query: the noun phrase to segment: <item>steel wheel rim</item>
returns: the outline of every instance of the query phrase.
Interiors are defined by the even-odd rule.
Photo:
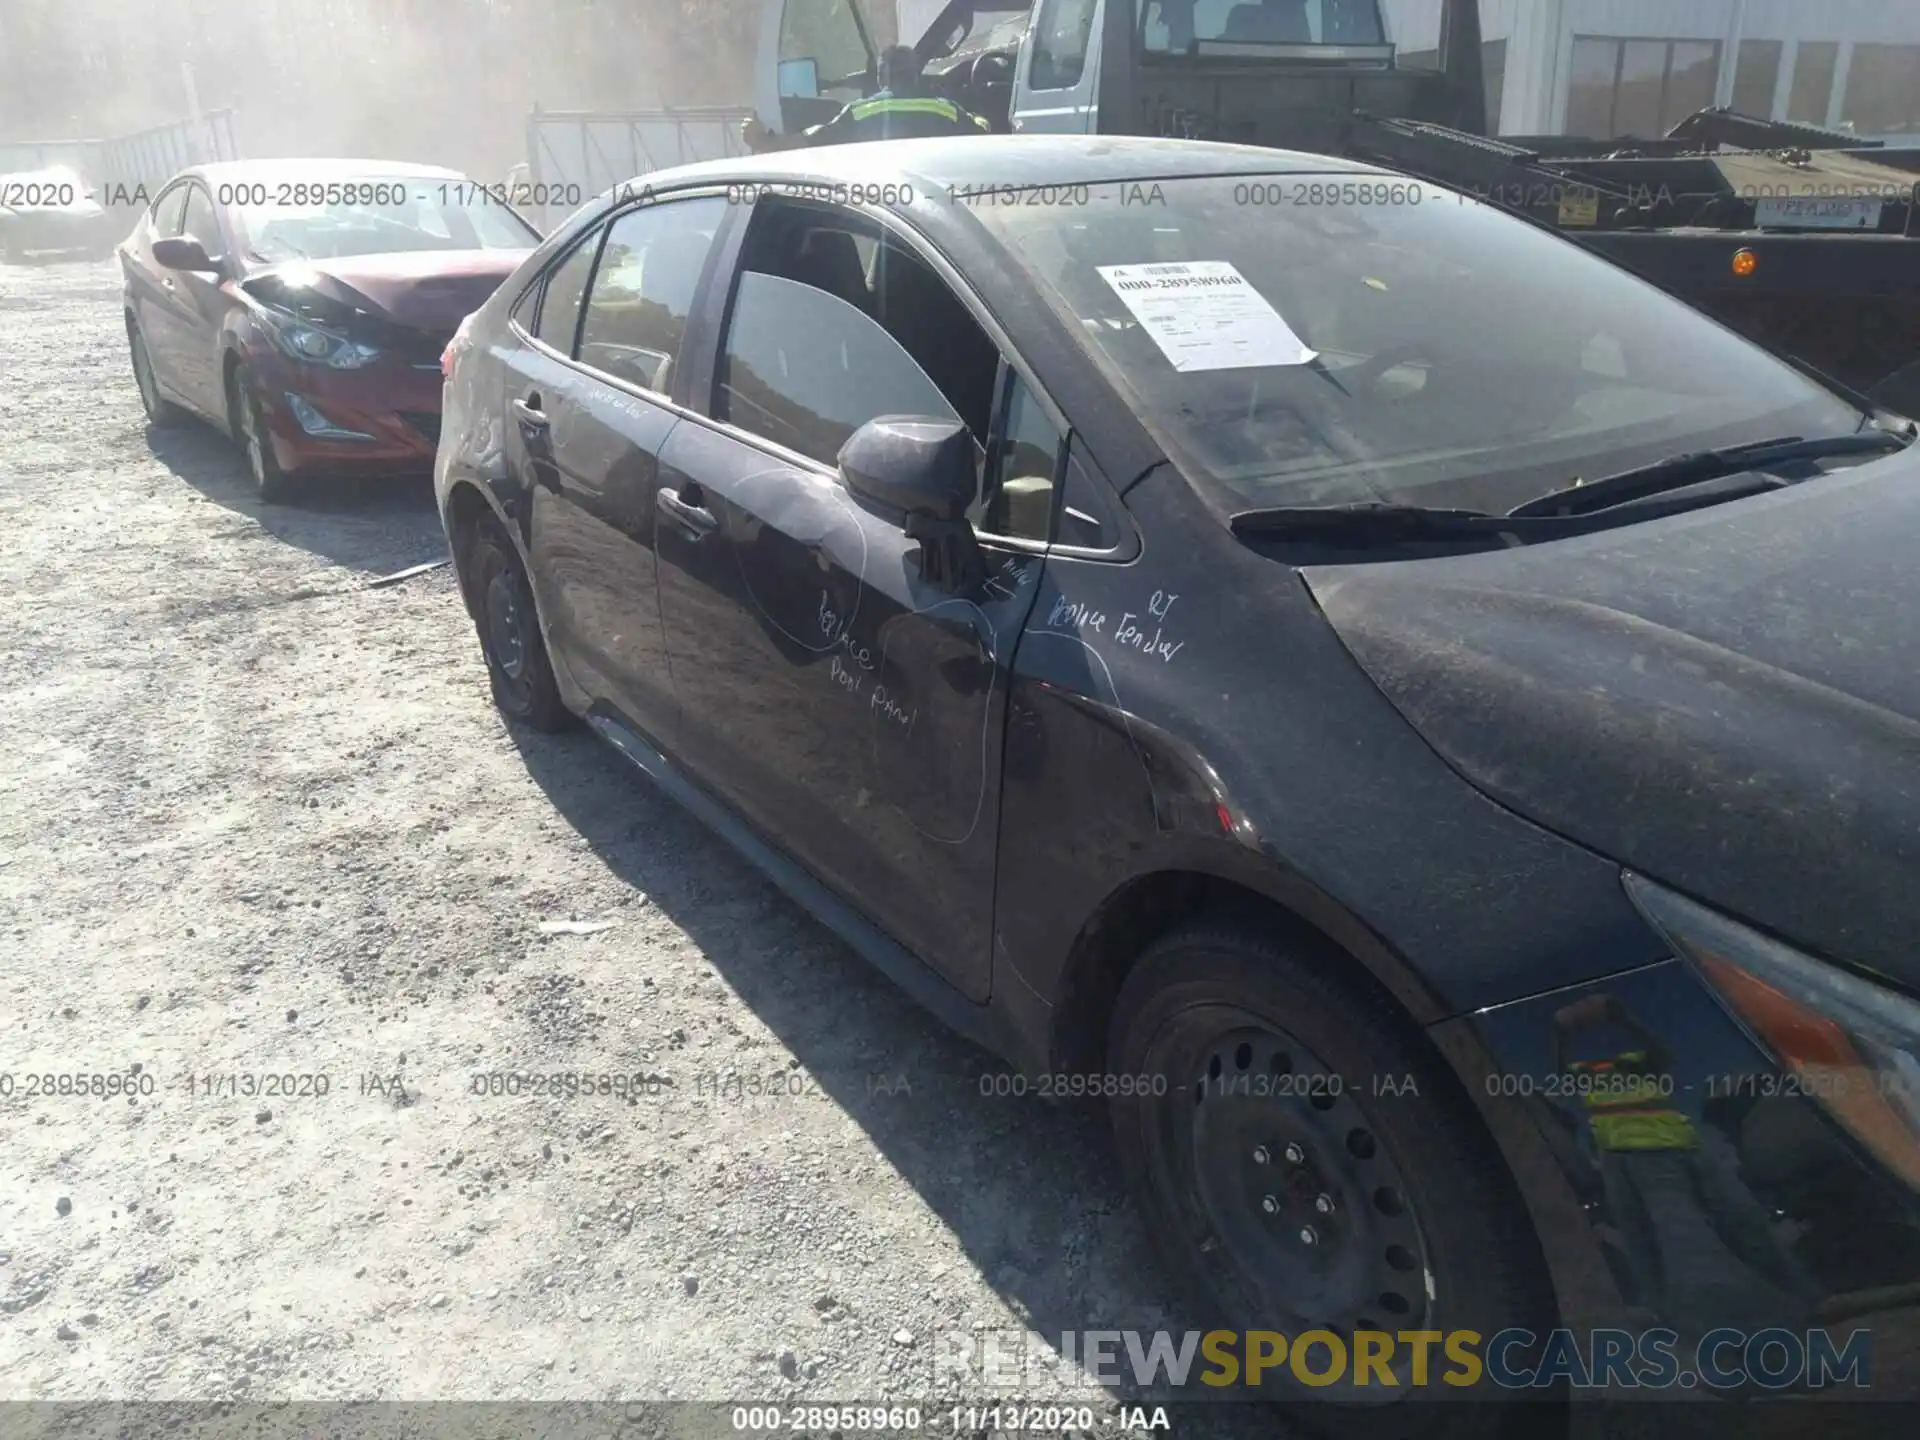
[[[528,650],[525,633],[525,620],[518,587],[513,576],[503,568],[494,567],[489,575],[484,595],[484,608],[487,619],[488,647],[494,665],[516,695],[523,693],[528,685]]]
[[[1350,1084],[1306,1044],[1267,1020],[1231,1005],[1208,1005],[1177,1016],[1166,1050],[1171,1075],[1184,1078],[1159,1103],[1171,1186],[1188,1200],[1189,1241],[1216,1293],[1233,1311],[1226,1319],[1243,1329],[1270,1329],[1295,1337],[1310,1330],[1329,1331],[1352,1351],[1354,1332],[1436,1328],[1431,1260],[1416,1205],[1394,1160]],[[1398,1345],[1390,1369],[1406,1384],[1412,1354]],[[1390,1397],[1377,1386],[1348,1398],[1378,1402]],[[1320,1371],[1332,1362],[1326,1350],[1316,1347],[1310,1366]]]

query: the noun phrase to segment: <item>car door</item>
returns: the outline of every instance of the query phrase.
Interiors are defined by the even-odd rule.
[[[187,298],[180,288],[179,273],[157,265],[150,250],[153,240],[181,236],[191,184],[183,179],[159,194],[151,207],[145,242],[139,247],[128,270],[129,300],[146,347],[156,385],[172,399],[189,401],[189,388],[183,378],[189,334]]]
[[[593,699],[612,704],[639,730],[664,748],[672,742],[676,705],[661,637],[654,550],[659,455],[678,418],[681,348],[703,271],[727,207],[723,196],[711,194],[645,204],[618,214],[575,247],[551,272],[531,340],[509,372],[510,445],[530,496],[528,541],[534,581],[552,646]]]
[[[879,927],[977,1001],[988,993],[1001,743],[1008,672],[1044,563],[1044,537],[983,537],[990,580],[977,594],[954,595],[927,580],[901,522],[866,508],[847,491],[832,463],[842,442],[863,422],[888,413],[968,419],[924,368],[874,317],[879,292],[859,303],[856,267],[815,264],[781,275],[745,267],[736,275],[727,324],[718,346],[711,423],[688,419],[672,434],[662,461],[660,584],[669,658],[683,716],[680,752],[701,780]],[[959,352],[985,343],[980,412],[968,425],[985,430],[986,473],[994,473],[994,386],[1007,383],[990,340],[963,335],[952,311],[922,294],[923,340]],[[992,498],[975,506],[979,520],[1009,507]],[[1015,512],[1036,514],[1032,484]]]
[[[180,351],[176,371],[180,393],[196,409],[207,415],[224,416],[227,408],[222,367],[221,324],[230,303],[226,289],[227,268],[218,273],[168,272],[174,283],[169,295],[176,307],[180,329]],[[232,257],[207,186],[195,181],[189,182],[181,233],[200,242],[209,257],[230,268]]]
[[[1092,133],[1096,128],[1098,75],[1103,0],[1041,0],[1033,21],[1024,36],[1016,59],[1011,114],[1012,129],[1017,133]]]

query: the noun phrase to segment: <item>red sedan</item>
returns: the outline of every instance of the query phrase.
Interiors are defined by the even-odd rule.
[[[227,430],[246,450],[251,476],[265,500],[282,500],[308,474],[428,474],[437,448],[442,386],[439,357],[462,319],[482,304],[540,241],[540,234],[491,190],[449,169],[375,161],[305,160],[208,164],[187,169],[164,186],[118,253],[124,276],[125,314],[133,370],[147,416],[157,426],[195,414]]]

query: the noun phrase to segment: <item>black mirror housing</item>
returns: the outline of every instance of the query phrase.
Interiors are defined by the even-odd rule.
[[[922,575],[930,583],[955,594],[972,594],[984,581],[986,564],[966,513],[977,491],[974,444],[970,431],[958,420],[919,416],[881,416],[862,426],[846,441],[839,454],[839,467],[849,491],[859,498],[889,510],[904,512],[904,534],[920,543],[919,564]]]
[[[964,424],[955,420],[918,416],[880,416],[860,427],[844,444],[838,456],[839,468],[851,493],[882,507],[945,522],[962,521],[977,489],[973,439]]]
[[[202,273],[219,273],[220,267],[207,253],[199,240],[189,236],[155,238],[151,247],[154,261],[165,269]]]

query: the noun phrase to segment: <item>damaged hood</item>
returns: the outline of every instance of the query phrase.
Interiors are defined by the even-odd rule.
[[[1374,682],[1452,766],[1489,796],[1546,827],[1817,953],[1920,985],[1920,470],[1920,448],[1767,495],[1568,541],[1434,560],[1308,569],[1306,579],[1336,631]]]
[[[449,336],[465,316],[479,309],[530,252],[526,250],[426,251],[357,256],[339,259],[286,261],[250,275],[241,287],[265,304],[296,312],[319,323],[341,323],[356,315],[385,325]]]

